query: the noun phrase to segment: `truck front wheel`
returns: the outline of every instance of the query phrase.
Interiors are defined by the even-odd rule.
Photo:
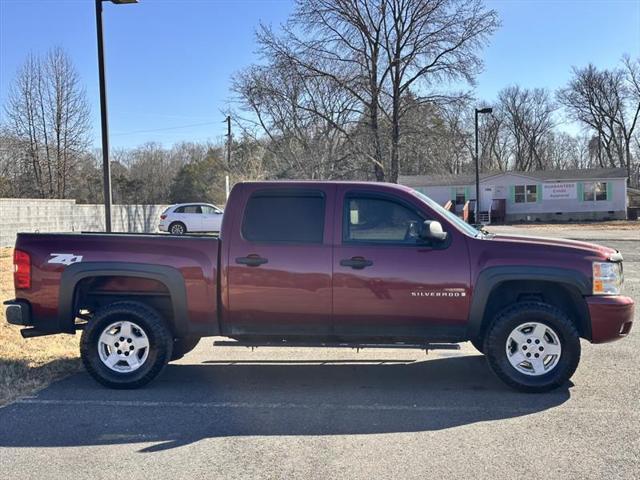
[[[80,343],[80,351],[85,368],[94,379],[107,387],[121,389],[131,389],[140,387],[151,381],[159,374],[170,359],[172,354],[173,338],[158,312],[142,303],[122,301],[108,305],[97,311],[84,329]]]
[[[562,385],[570,379],[578,365],[581,351],[579,335],[571,319],[562,311],[554,306],[539,302],[521,302],[507,308],[497,315],[486,336],[483,348],[490,366],[497,376],[508,385],[518,390],[535,393],[549,391]]]

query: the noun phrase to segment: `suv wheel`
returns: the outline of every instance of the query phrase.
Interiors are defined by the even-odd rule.
[[[111,388],[130,389],[142,386],[154,379],[162,370],[171,357],[173,342],[172,335],[157,312],[144,304],[133,302],[117,302],[104,307],[96,312],[94,316],[84,329],[80,344],[81,356],[86,369],[92,377],[100,383]]]
[[[186,227],[183,223],[179,222],[175,222],[171,224],[169,228],[169,232],[174,235],[184,235],[186,232]]]
[[[581,351],[579,335],[572,321],[564,312],[553,306],[538,302],[525,302],[515,304],[498,314],[485,337],[484,352],[492,369],[500,379],[513,388],[527,392],[545,392],[559,387],[571,378],[578,365]]]

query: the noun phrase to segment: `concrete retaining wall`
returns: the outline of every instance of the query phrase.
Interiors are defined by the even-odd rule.
[[[8,199],[0,199],[0,247],[13,246],[18,232],[68,232],[91,231],[104,231],[104,206],[92,204],[79,205],[73,200]],[[160,215],[167,205],[113,205],[112,210],[112,229],[116,232],[156,232]]]

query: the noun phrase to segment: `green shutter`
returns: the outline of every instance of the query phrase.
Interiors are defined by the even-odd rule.
[[[514,204],[515,202],[515,186],[511,185],[510,187],[509,185],[510,203]]]
[[[577,182],[577,193],[578,201],[584,201],[583,188],[583,182]]]
[[[469,201],[470,199],[470,189],[469,187],[465,187],[464,191],[465,197],[465,202]]]
[[[541,203],[542,201],[542,196],[543,186],[542,184],[538,184],[537,187],[537,203]]]
[[[613,182],[606,182],[606,200],[609,201],[612,199]]]

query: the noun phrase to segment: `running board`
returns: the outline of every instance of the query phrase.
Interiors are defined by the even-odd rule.
[[[213,346],[232,347],[244,347],[253,349],[260,347],[315,347],[338,348],[349,348],[358,350],[368,348],[378,349],[383,348],[408,349],[429,350],[459,350],[461,345],[453,343],[432,343],[416,344],[402,343],[380,344],[359,343],[341,342],[337,343],[325,342],[290,342],[286,341],[272,342],[242,342],[230,340],[219,340],[213,342]]]

